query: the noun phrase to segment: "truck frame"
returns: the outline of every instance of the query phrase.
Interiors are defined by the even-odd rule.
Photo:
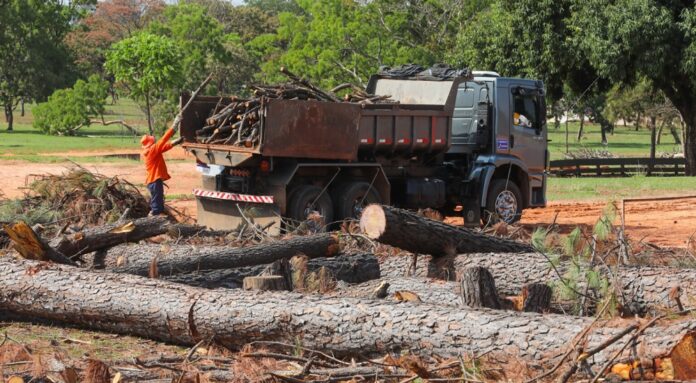
[[[546,205],[546,169],[548,161],[546,118],[543,83],[535,80],[502,77],[490,72],[474,72],[473,75],[451,79],[431,78],[399,78],[377,75],[371,77],[366,90],[371,94],[390,95],[397,103],[366,104],[295,100],[263,99],[262,104],[260,143],[251,148],[228,145],[195,144],[195,131],[202,127],[211,110],[220,102],[220,97],[198,97],[183,115],[180,132],[185,139],[184,148],[195,157],[202,172],[202,187],[195,190],[199,223],[216,229],[235,228],[244,220],[251,219],[262,225],[272,225],[277,233],[281,216],[302,222],[312,210],[319,212],[327,223],[359,216],[361,209],[369,203],[382,203],[410,209],[436,208],[445,215],[462,214],[466,226],[477,226],[482,221],[500,220],[510,223],[519,220],[523,209]],[[188,96],[182,94],[182,106],[188,101]]]

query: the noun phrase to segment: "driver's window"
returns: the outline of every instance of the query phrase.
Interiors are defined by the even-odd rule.
[[[529,128],[538,128],[536,97],[531,96],[513,95],[514,110],[513,117],[513,125]]]

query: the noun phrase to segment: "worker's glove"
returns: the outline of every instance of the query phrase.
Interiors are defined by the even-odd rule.
[[[177,139],[173,141],[172,140],[172,145],[175,146],[176,146],[180,144],[184,141],[184,137],[181,137]]]

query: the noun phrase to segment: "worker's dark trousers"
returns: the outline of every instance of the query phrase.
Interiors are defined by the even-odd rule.
[[[157,179],[157,180],[147,185],[149,191],[151,196],[150,204],[151,210],[151,215],[156,215],[160,214],[164,212],[164,195],[163,182],[161,179]]]

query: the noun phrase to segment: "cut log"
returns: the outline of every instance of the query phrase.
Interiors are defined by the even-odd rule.
[[[553,292],[550,286],[542,283],[532,283],[534,284],[525,285],[522,289],[523,304],[522,311],[529,312],[535,312],[539,313],[548,312],[550,308]]]
[[[277,260],[301,254],[305,255],[309,258],[328,257],[336,255],[341,249],[336,236],[328,233],[316,235],[296,237],[286,240],[272,242],[244,248],[229,248],[212,253],[202,254],[194,256],[168,257],[157,261],[157,267],[161,276],[194,272],[200,270],[210,270],[223,269],[272,263]],[[144,276],[148,275],[151,259],[131,263],[110,270],[117,273],[124,273]]]
[[[470,267],[463,270],[460,279],[462,302],[465,306],[472,307],[483,307],[500,310],[501,306],[493,277],[487,269],[478,266]]]
[[[62,264],[75,265],[75,262],[56,251],[51,247],[30,227],[24,222],[19,222],[13,225],[4,225],[4,231],[12,241],[13,247],[23,258],[33,260],[46,261],[50,261]]]
[[[245,277],[243,281],[243,286],[244,290],[272,291],[288,290],[287,284],[285,278],[282,276],[272,275],[267,276],[261,276]]]
[[[66,266],[0,259],[0,310],[29,318],[41,318],[87,328],[135,335],[183,345],[193,345],[203,339],[215,339],[216,343],[237,350],[251,341],[271,340],[293,344],[299,339],[304,347],[342,355],[382,355],[386,352],[408,351],[414,354],[450,357],[466,354],[487,354],[501,361],[521,360],[531,366],[566,351],[568,340],[588,327],[594,319],[552,315],[462,308],[458,310],[427,304],[396,303],[374,300],[309,296],[286,292],[255,292],[240,290],[206,290],[129,275],[85,271]],[[619,361],[630,357],[638,349],[641,358],[649,360],[671,357],[673,349],[691,332],[696,331],[696,320],[685,317],[658,322],[638,337],[636,347],[623,353]],[[588,350],[635,324],[635,320],[615,319],[600,322],[590,329],[585,344]],[[586,361],[591,366],[605,363],[623,344],[616,342]],[[683,366],[675,365],[675,375],[682,372]],[[696,345],[690,344],[687,350],[692,352]],[[696,377],[680,375],[688,380]]]
[[[106,249],[127,242],[136,242],[148,238],[166,233],[170,224],[166,217],[160,216],[156,216],[137,219],[126,223],[119,223],[107,225],[89,229],[73,234],[61,236],[53,240],[49,243],[52,248],[69,258],[81,254],[85,254],[100,250]]]
[[[429,254],[436,257],[448,255],[467,253],[496,252],[528,252],[533,251],[532,246],[510,240],[487,235],[469,229],[457,227],[427,218],[408,211],[386,206],[374,204],[364,209],[360,220],[360,226],[369,238],[377,240],[382,243],[415,253],[422,254]]]
[[[356,254],[354,255],[344,255],[328,258],[320,258],[310,259],[307,264],[307,272],[315,272],[324,267],[328,269],[336,280],[351,283],[360,283],[380,278],[380,271],[376,256],[369,254]],[[244,277],[260,275],[266,266],[262,265],[220,270],[210,270],[193,273],[179,274],[161,276],[161,278],[172,282],[207,288],[237,288],[241,287]]]
[[[550,265],[548,259],[539,253],[517,253],[511,254],[485,253],[460,255],[451,257],[437,258],[426,256],[419,257],[415,276],[427,276],[435,278],[452,279],[455,274],[471,266],[481,266],[489,270],[494,278],[499,295],[520,295],[523,286],[534,283],[551,283],[561,280]],[[612,271],[621,282],[625,300],[638,302],[651,308],[676,307],[669,294],[675,286],[680,286],[681,302],[688,307],[696,306],[696,270],[667,267],[635,266],[621,266]],[[410,257],[400,256],[380,257],[380,267],[382,276],[403,276],[410,266],[411,261]],[[562,262],[556,267],[562,276],[567,269],[568,264]]]

